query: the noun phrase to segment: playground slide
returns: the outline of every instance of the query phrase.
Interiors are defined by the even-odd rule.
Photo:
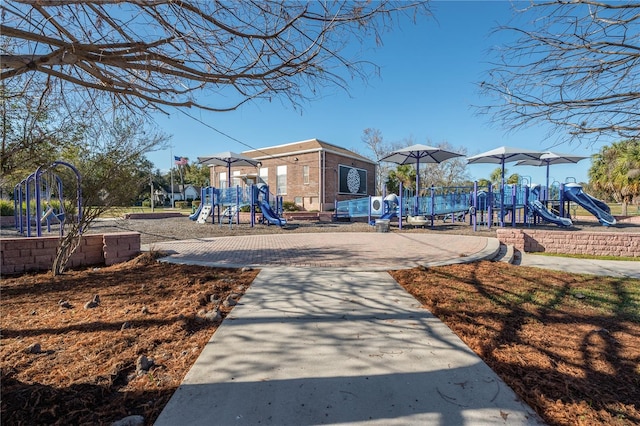
[[[198,207],[196,211],[192,214],[189,217],[190,220],[195,221],[197,220],[201,211],[203,207],[204,203],[201,203]]]
[[[396,216],[396,210],[394,209],[391,210],[381,215],[378,219],[386,220],[395,218]]]
[[[608,206],[600,200],[594,198],[584,192],[581,185],[572,183],[570,183],[565,185],[564,190],[564,195],[567,199],[576,203],[588,211],[596,217],[602,225],[606,226],[615,225],[617,220],[610,214],[610,210]]]
[[[263,217],[273,224],[277,225],[281,227],[286,225],[286,220],[280,217],[276,214],[268,203],[263,200],[260,203],[260,208],[262,212]]]
[[[555,224],[559,226],[572,226],[572,222],[571,219],[558,216],[548,210],[539,200],[535,199],[529,201],[529,208],[533,210],[537,214],[544,220],[547,222]]]

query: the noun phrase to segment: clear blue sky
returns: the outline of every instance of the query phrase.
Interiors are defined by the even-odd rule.
[[[434,145],[447,140],[454,148],[465,147],[469,156],[504,145],[543,150],[549,149],[579,155],[590,155],[598,151],[602,145],[554,145],[558,139],[545,140],[546,129],[539,128],[513,132],[489,121],[488,117],[478,115],[474,106],[486,104],[490,100],[480,97],[477,87],[488,67],[488,50],[503,41],[490,33],[499,23],[506,23],[512,14],[509,1],[451,1],[432,3],[434,18],[422,20],[416,24],[406,23],[383,36],[383,46],[373,50],[367,58],[381,67],[381,76],[370,80],[367,85],[354,80],[349,95],[337,89],[325,93],[323,99],[307,104],[301,112],[280,101],[250,103],[233,112],[213,113],[191,110],[187,112],[234,139],[228,138],[179,112],[158,119],[159,130],[171,135],[172,150],[154,152],[147,157],[161,170],[169,170],[173,155],[189,157],[193,161],[196,157],[228,150],[235,152],[315,138],[366,154],[368,150],[361,140],[364,128],[380,129],[386,142],[396,142],[411,138],[417,143]],[[552,165],[550,173],[552,180],[564,182],[566,177],[573,177],[579,182],[588,180],[587,171],[591,163],[588,158],[576,165]],[[531,178],[533,182],[544,183],[545,168],[516,166],[507,163],[508,174],[515,173]],[[472,179],[487,178],[496,165],[473,164],[467,166]]]

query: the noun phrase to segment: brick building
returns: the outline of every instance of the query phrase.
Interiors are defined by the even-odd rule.
[[[325,211],[334,208],[334,202],[354,198],[375,195],[375,162],[349,150],[317,139],[302,141],[242,152],[242,155],[259,161],[258,167],[231,167],[231,186],[264,183],[268,185],[271,193],[282,196],[284,201],[294,202],[304,211]],[[229,179],[227,168],[223,166],[210,166],[210,180],[213,186],[220,188],[227,188]]]

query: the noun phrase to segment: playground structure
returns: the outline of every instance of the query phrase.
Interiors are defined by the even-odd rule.
[[[237,225],[240,221],[240,212],[243,207],[249,207],[251,227],[255,226],[257,209],[258,206],[262,215],[262,221],[268,225],[272,224],[282,227],[288,222],[282,217],[282,197],[270,195],[268,186],[263,184],[247,186],[243,188],[239,186],[220,189],[212,187],[206,187],[201,189],[201,202],[198,208],[189,218],[200,223],[205,223],[211,215],[213,224],[217,223],[221,226],[227,222],[231,228],[234,221]]]
[[[478,226],[485,226],[489,228],[495,224],[509,223],[514,227],[518,224],[533,225],[543,222],[554,224],[560,227],[571,227],[573,223],[569,216],[570,203],[574,203],[584,208],[596,217],[603,226],[615,225],[616,221],[605,203],[590,196],[583,191],[581,186],[575,183],[558,184],[548,189],[536,184],[529,184],[524,180],[518,184],[505,184],[501,189],[490,186],[485,190],[480,190],[476,184],[472,187],[431,187],[418,196],[400,186],[400,195],[392,194],[382,197],[366,197],[336,202],[335,215],[339,218],[365,218],[373,226],[378,220],[389,220],[397,218],[400,230],[404,224],[415,227],[429,224],[433,228],[436,218],[444,221],[469,221],[475,232]],[[557,199],[550,199],[549,193],[556,193]]]
[[[58,225],[60,237],[64,236],[64,226],[73,216],[80,223],[82,216],[82,200],[81,177],[79,171],[72,165],[63,161],[55,161],[47,166],[41,166],[14,187],[14,211],[15,227],[20,233],[29,237],[42,237],[43,224],[50,233],[54,222]],[[56,171],[60,166],[70,170],[75,181],[76,191],[77,211],[74,216],[65,210],[64,181]],[[35,235],[33,235],[32,229],[35,225]],[[32,202],[35,202],[35,208],[32,207]]]

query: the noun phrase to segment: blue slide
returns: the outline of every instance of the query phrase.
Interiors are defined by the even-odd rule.
[[[193,221],[197,220],[201,211],[203,207],[204,203],[200,203],[200,204],[197,209],[193,214],[189,215],[189,219]]]
[[[528,207],[543,219],[544,221],[555,224],[559,226],[564,226],[568,227],[573,225],[571,219],[561,217],[551,212],[538,200],[540,185],[538,184],[532,184],[531,189],[530,197],[528,201]]]
[[[565,184],[564,191],[564,196],[569,200],[576,203],[588,211],[596,217],[602,225],[606,226],[615,225],[617,220],[611,215],[609,207],[604,202],[589,195],[584,192],[581,185],[573,183]]]
[[[381,215],[377,220],[389,220],[395,218],[397,215],[396,206],[398,203],[396,194],[391,194],[383,200],[386,212]],[[370,221],[369,225],[374,226],[375,224],[375,219]]]
[[[270,205],[266,201],[262,200],[260,203],[260,208],[262,212],[263,217],[270,223],[277,225],[281,227],[286,225],[286,220],[278,216],[273,210]]]
[[[393,209],[383,214],[379,217],[379,219],[386,220],[395,218],[397,214],[395,209]]]
[[[563,226],[567,227],[573,225],[571,219],[558,216],[551,212],[537,199],[532,199],[534,200],[529,200],[528,206],[532,210],[544,220],[544,221],[555,224],[559,226]]]

